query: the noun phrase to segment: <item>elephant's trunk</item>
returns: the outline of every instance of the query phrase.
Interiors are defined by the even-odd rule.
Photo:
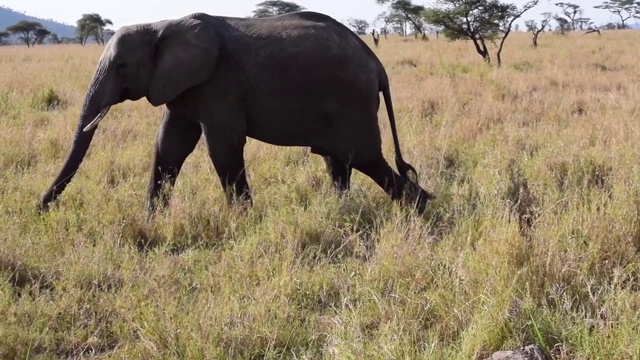
[[[100,65],[86,94],[79,121],[72,146],[65,162],[61,170],[48,190],[42,198],[40,206],[41,210],[47,210],[52,202],[56,200],[70,182],[78,169],[89,147],[95,132],[97,124],[96,120],[103,118],[106,114],[111,104],[106,97],[109,93],[106,82],[105,69]],[[82,130],[90,125],[94,125],[86,131]]]

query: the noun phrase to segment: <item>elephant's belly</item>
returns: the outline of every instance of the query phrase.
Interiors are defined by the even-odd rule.
[[[264,109],[264,111],[249,114],[247,121],[247,136],[270,144],[284,146],[312,146],[316,145],[329,135],[333,130],[333,123],[329,114],[323,114],[294,111],[294,109],[288,109],[291,111],[277,111],[277,109]]]

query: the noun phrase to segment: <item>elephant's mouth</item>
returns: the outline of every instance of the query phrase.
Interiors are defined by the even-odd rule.
[[[85,132],[91,131],[92,130],[97,127],[97,126],[101,120],[102,121],[104,117],[105,117],[110,109],[110,106],[105,106],[100,112],[93,121],[86,126],[83,130]]]

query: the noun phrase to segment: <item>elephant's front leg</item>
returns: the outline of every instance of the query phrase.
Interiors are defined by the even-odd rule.
[[[243,133],[226,131],[220,131],[205,128],[205,137],[207,144],[208,152],[225,192],[227,202],[232,205],[238,203],[251,206],[253,205],[251,192],[247,181],[243,154],[246,137]]]
[[[148,198],[147,205],[149,216],[153,215],[159,206],[167,207],[171,194],[171,189],[175,183],[181,168],[189,154],[193,152],[202,133],[200,124],[177,112],[168,110],[165,110],[163,122],[157,134],[156,141],[152,172],[148,188]],[[165,188],[166,183],[170,185],[169,188]]]

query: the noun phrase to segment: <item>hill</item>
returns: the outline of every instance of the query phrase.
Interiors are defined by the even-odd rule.
[[[23,20],[40,22],[45,28],[61,37],[75,37],[75,28],[76,27],[58,22],[51,19],[43,19],[27,15],[18,11],[2,6],[0,6],[0,30],[3,30],[16,23]]]

